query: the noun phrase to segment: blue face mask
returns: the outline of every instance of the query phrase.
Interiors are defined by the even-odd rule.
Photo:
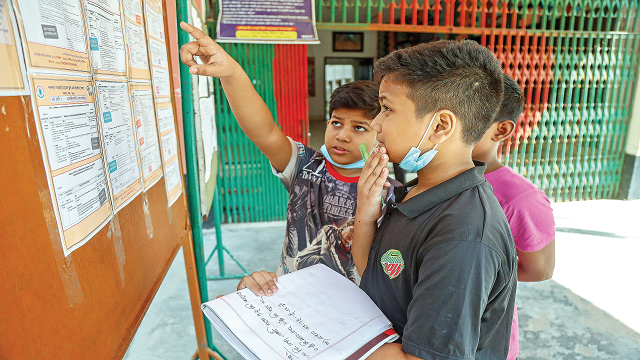
[[[433,117],[426,130],[420,142],[417,147],[412,147],[407,154],[399,164],[399,167],[409,172],[416,172],[421,169],[428,165],[430,161],[434,158],[438,151],[436,149],[438,145],[437,143],[434,148],[421,155],[419,148],[426,136],[438,112]]]
[[[358,161],[351,164],[347,164],[345,165],[336,163],[330,156],[324,144],[320,149],[321,152],[325,158],[326,159],[333,165],[340,168],[345,169],[361,169],[364,167],[365,163],[364,159],[362,159]]]

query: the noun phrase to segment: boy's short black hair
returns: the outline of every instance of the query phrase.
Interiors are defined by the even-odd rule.
[[[380,83],[382,79],[408,87],[407,97],[416,105],[416,117],[420,118],[429,113],[444,110],[451,110],[462,124],[462,137],[465,144],[472,145],[477,143],[494,120],[503,97],[502,71],[500,63],[488,49],[473,41],[465,40],[460,42],[441,40],[395,51],[375,63],[374,70],[375,80]]]
[[[517,82],[508,75],[503,73],[503,86],[504,90],[503,101],[493,123],[508,120],[513,121],[515,124],[523,110],[524,101],[523,92]]]
[[[369,119],[374,119],[380,111],[379,94],[379,87],[377,83],[367,80],[360,80],[345,84],[335,89],[330,97],[329,108],[329,115],[331,116],[334,110],[340,108],[354,110],[361,110]]]

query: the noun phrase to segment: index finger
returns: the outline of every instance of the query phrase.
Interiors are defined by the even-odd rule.
[[[210,39],[203,31],[183,21],[180,23],[180,27],[187,32],[196,39],[199,43],[201,39],[204,40]]]
[[[383,155],[381,149],[376,148],[369,157],[366,161],[360,178],[366,178],[372,174],[373,174],[375,170],[378,166]]]

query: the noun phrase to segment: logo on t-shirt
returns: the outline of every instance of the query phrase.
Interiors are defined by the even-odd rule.
[[[383,267],[384,272],[392,279],[398,276],[405,267],[404,261],[401,254],[399,250],[389,249],[381,258],[381,263]]]
[[[330,194],[325,195],[322,200],[322,210],[326,215],[330,215],[342,219],[347,219],[355,215],[355,211],[356,201],[352,195],[344,191],[338,190]]]

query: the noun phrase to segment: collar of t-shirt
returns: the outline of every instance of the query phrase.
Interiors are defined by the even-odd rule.
[[[359,179],[359,176],[354,177],[350,177],[344,176],[340,174],[333,168],[332,164],[327,161],[325,161],[326,167],[330,175],[334,177],[336,179],[343,182],[348,183],[357,183]]]
[[[485,182],[484,172],[486,168],[486,164],[482,162],[474,160],[474,168],[469,169],[458,175],[414,196],[406,201],[402,201],[408,193],[418,182],[417,178],[401,186],[394,189],[397,203],[392,203],[391,208],[397,207],[406,217],[413,218],[429,210],[435,206],[451,198],[460,193]]]

